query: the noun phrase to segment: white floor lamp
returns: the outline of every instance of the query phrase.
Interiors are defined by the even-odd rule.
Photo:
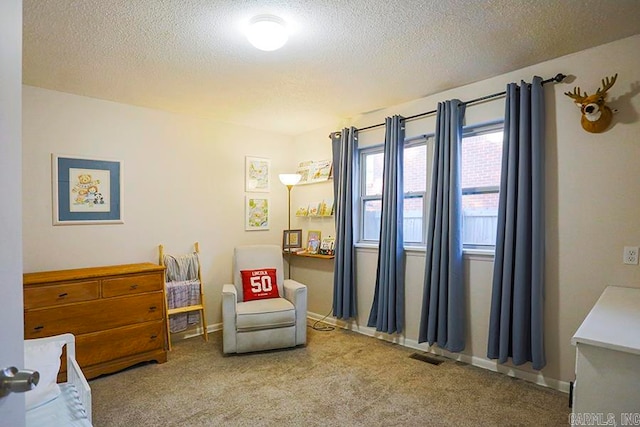
[[[291,188],[295,185],[301,180],[302,176],[296,173],[291,174],[279,174],[279,178],[282,184],[286,186],[288,191],[288,212],[287,210],[288,218],[287,239],[286,242],[288,247],[289,245],[289,240],[291,237]],[[290,262],[291,248],[289,247],[287,249],[288,276],[289,280],[291,277],[291,266]]]

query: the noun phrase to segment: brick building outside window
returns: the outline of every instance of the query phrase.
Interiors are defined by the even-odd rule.
[[[495,244],[502,150],[502,123],[466,128],[463,136],[461,156],[461,176],[463,219],[463,243],[466,248],[493,248]],[[424,244],[426,237],[426,221],[429,200],[427,184],[431,177],[431,166],[427,166],[433,154],[433,135],[405,141],[404,153],[404,241],[408,244]],[[382,184],[384,155],[382,145],[361,150],[360,155],[360,228],[359,241],[364,242],[378,242],[380,227]]]

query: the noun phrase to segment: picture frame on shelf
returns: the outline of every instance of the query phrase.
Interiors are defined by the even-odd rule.
[[[333,256],[335,253],[335,239],[330,236],[326,238],[322,238],[319,249],[319,254],[325,255],[329,255]]]
[[[310,240],[307,247],[306,252],[308,254],[315,255],[319,253],[319,246],[320,242],[317,240]]]
[[[309,230],[307,234],[307,244],[306,253],[312,254],[316,254],[318,253],[321,240],[321,232],[318,230]]]
[[[283,230],[283,250],[286,252],[297,252],[296,248],[297,249],[302,248],[302,229],[297,229],[293,230]]]
[[[119,160],[91,158],[56,154],[52,154],[52,189],[53,225],[104,224],[114,224],[123,223],[123,162]]]

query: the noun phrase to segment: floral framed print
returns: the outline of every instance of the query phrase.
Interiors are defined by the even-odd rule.
[[[245,192],[270,192],[270,167],[271,161],[265,158],[251,157],[247,156],[245,159]]]
[[[92,159],[82,157],[52,154],[52,177],[53,225],[102,224],[110,224],[123,223],[123,162],[118,160],[100,159]]]
[[[302,229],[296,229],[292,230],[283,230],[283,248],[285,251],[293,249],[298,249],[302,247]]]
[[[269,230],[269,199],[267,198],[255,196],[245,196],[245,230],[249,231],[264,230]]]

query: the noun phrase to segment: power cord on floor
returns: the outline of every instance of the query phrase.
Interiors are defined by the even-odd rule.
[[[324,317],[314,322],[310,327],[315,330],[318,331],[324,332],[328,331],[332,331],[336,328],[334,326],[324,323],[324,321],[332,312],[332,310],[330,310]],[[322,326],[318,326],[319,323],[323,323],[325,324]]]

